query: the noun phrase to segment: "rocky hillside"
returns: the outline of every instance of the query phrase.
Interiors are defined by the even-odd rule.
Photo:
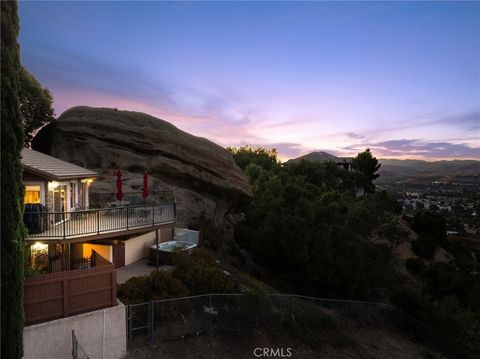
[[[113,193],[115,189],[115,172],[118,168],[122,169],[124,180],[124,192],[141,192],[143,184],[143,171],[147,170],[150,176],[150,191],[158,191],[173,190],[178,206],[178,217],[181,224],[192,225],[202,217],[212,219],[215,226],[231,238],[232,234],[232,226],[237,217],[237,207],[251,195],[248,179],[235,164],[230,154],[223,148],[206,139],[194,136],[180,130],[166,121],[141,113],[105,108],[75,107],[66,111],[54,122],[42,129],[31,144],[34,149],[99,172],[103,176],[93,184],[92,191],[98,193]]]

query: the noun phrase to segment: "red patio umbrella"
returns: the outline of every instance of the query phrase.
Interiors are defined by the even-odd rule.
[[[149,196],[148,179],[148,174],[146,170],[144,171],[143,182],[143,194],[142,194],[144,199],[147,200],[145,199]]]
[[[123,197],[122,186],[122,175],[120,170],[118,170],[116,175],[117,177],[116,188],[117,186],[116,197],[119,202],[120,201],[121,201]]]

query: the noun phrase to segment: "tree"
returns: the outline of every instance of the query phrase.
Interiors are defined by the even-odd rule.
[[[24,136],[18,96],[20,63],[18,39],[19,23],[17,11],[17,3],[12,1],[1,1],[1,167],[1,268],[1,355],[5,358],[21,358],[23,354],[23,326],[24,322],[23,303],[23,286],[24,274],[23,257],[24,243],[23,239],[24,231],[22,216],[22,194],[23,190],[22,179],[22,168],[20,160],[20,154],[24,141]]]
[[[381,166],[376,158],[372,156],[370,149],[365,149],[367,150],[359,154],[353,159],[352,163],[352,167],[359,173],[360,177],[360,183],[364,188],[366,193],[371,193],[375,191],[375,186],[372,182],[380,176],[376,173]]]
[[[52,107],[52,97],[48,89],[43,88],[33,75],[28,72],[25,68],[21,67],[19,76],[20,84],[19,94],[20,108],[24,127],[25,137],[25,145],[29,146],[38,129],[51,122],[54,120],[54,111]]]
[[[270,171],[279,166],[278,158],[278,154],[276,149],[269,149],[262,147],[243,146],[238,148],[226,148],[232,154],[236,164],[244,171],[249,164],[254,163],[260,166],[265,170]]]

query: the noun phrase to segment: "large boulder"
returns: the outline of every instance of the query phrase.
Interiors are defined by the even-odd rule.
[[[231,155],[225,149],[206,139],[197,137],[180,130],[170,123],[143,113],[104,108],[94,108],[81,106],[72,108],[66,111],[54,122],[41,129],[31,144],[34,149],[67,161],[99,172],[102,176],[92,185],[92,193],[114,194],[116,180],[115,173],[118,168],[122,170],[124,185],[123,191],[141,193],[143,184],[143,173],[146,169],[149,174],[150,191],[173,191],[177,205],[178,222],[182,225],[193,225],[197,222],[207,220],[228,237],[232,236],[231,229],[241,208],[251,195],[251,191],[247,177],[235,164]]]

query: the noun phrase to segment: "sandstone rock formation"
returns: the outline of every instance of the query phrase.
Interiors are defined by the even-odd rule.
[[[143,171],[147,170],[149,174],[150,192],[172,190],[178,205],[177,212],[180,224],[189,225],[203,217],[209,220],[228,237],[232,237],[232,226],[237,219],[239,209],[251,194],[248,178],[244,174],[235,164],[230,154],[223,148],[206,139],[197,137],[182,131],[166,121],[141,113],[104,108],[74,107],[65,112],[54,122],[42,129],[31,144],[34,149],[99,172],[102,176],[92,185],[92,192],[99,193],[114,194],[116,178],[114,174],[119,167],[122,171],[124,180],[123,191],[141,193],[143,184]]]

